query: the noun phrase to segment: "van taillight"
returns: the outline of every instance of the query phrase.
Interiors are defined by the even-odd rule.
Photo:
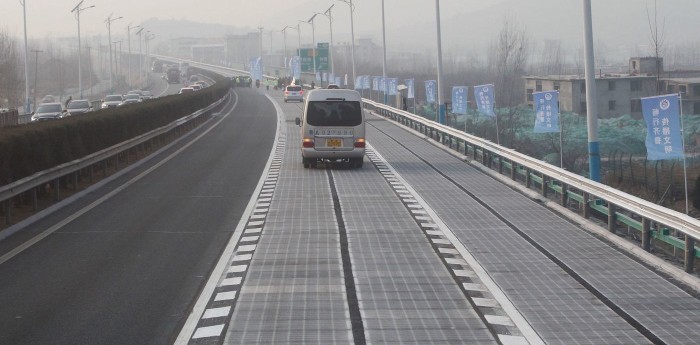
[[[359,148],[365,148],[365,140],[364,138],[360,138],[354,143],[354,147]]]
[[[303,95],[304,91],[302,90],[301,89],[300,94]]]
[[[303,147],[306,148],[313,148],[314,146],[314,140],[310,138],[304,138],[303,141]]]
[[[285,94],[288,95],[289,93],[289,91],[285,91]]]

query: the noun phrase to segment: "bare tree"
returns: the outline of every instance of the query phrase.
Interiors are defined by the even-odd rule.
[[[653,19],[648,8],[646,9],[650,31],[650,43],[654,53],[656,68],[656,93],[657,95],[661,93],[659,82],[661,71],[660,55],[661,57],[664,41],[665,18],[662,22],[661,27],[659,29],[657,0],[654,0],[654,8]]]
[[[504,134],[501,144],[507,146],[513,143],[519,122],[519,113],[516,108],[522,102],[524,81],[521,77],[525,75],[525,69],[529,56],[530,41],[525,27],[516,23],[510,16],[505,16],[502,29],[489,48],[489,66],[491,75],[496,82],[497,91],[496,102],[499,108],[508,108],[507,114],[500,114],[497,118],[499,131]]]
[[[20,76],[22,69],[20,68],[21,62],[18,48],[18,44],[5,30],[0,30],[0,107],[16,107],[22,104],[21,99],[24,88],[24,84]]]

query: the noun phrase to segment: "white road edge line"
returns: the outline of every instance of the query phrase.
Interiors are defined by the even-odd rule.
[[[229,266],[229,262],[238,243],[245,229],[246,224],[255,207],[260,192],[269,172],[277,147],[282,129],[282,110],[276,102],[272,102],[275,106],[277,114],[277,128],[274,142],[271,149],[270,154],[263,173],[241,218],[220,259],[211,274],[207,282],[177,338],[173,345],[186,345],[191,339],[212,295],[218,285],[219,281]]]
[[[449,239],[464,259],[471,267],[479,278],[503,309],[523,335],[531,345],[546,345],[543,340],[511,302],[505,294],[478,261],[471,254],[452,231],[429,205],[416,191],[393,167],[381,154],[367,142],[367,147],[374,152],[377,157],[387,166],[412,194],[425,211],[433,218],[439,229],[443,231],[445,237]]]
[[[219,125],[228,114],[221,118],[207,130],[179,149],[153,166],[112,191],[91,203],[75,213],[49,228],[0,257],[0,265],[11,259],[22,252],[81,216],[128,187],[164,164],[179,154]],[[231,112],[235,109],[238,101],[238,97],[236,93],[236,100]],[[230,98],[226,105],[230,104]]]

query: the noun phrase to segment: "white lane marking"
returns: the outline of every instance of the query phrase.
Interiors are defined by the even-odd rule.
[[[473,297],[474,298],[472,298],[475,304],[480,307],[490,307],[492,308],[499,307],[499,305],[497,301],[493,299]]]
[[[439,248],[439,252],[443,254],[459,255],[459,253],[456,249],[448,248]]]
[[[214,301],[223,301],[234,300],[236,297],[237,291],[233,290],[235,291],[230,291],[217,293],[216,297],[215,297]]]
[[[511,321],[509,317],[505,316],[491,315],[484,315],[484,316],[488,323],[495,324],[509,326],[514,326],[513,322]]]
[[[475,273],[473,271],[467,270],[459,270],[455,269],[454,271],[453,269],[454,274],[459,277],[477,277]]]
[[[463,283],[463,286],[465,290],[472,291],[487,291],[487,290],[483,285],[474,283]]]
[[[206,319],[219,317],[223,317],[227,316],[231,309],[230,305],[225,307],[207,309],[202,317],[202,319]]]
[[[475,272],[483,284],[499,303],[501,307],[514,323],[524,336],[527,342],[532,345],[545,345],[545,343],[537,333],[512,303],[498,285],[476,259],[437,214],[406,180],[394,170],[382,156],[367,142],[367,148],[375,153],[377,157],[391,169],[424,208],[423,210],[411,210],[414,214],[419,211],[429,214],[438,225],[440,229],[444,232],[444,236],[449,239],[454,247],[459,251],[461,255],[468,264]],[[473,289],[475,292],[480,290]],[[465,288],[468,286],[463,284]]]
[[[241,284],[242,282],[242,277],[235,277],[231,278],[224,278],[219,286],[223,287],[224,286],[236,286]]]
[[[232,261],[236,262],[237,261],[250,261],[252,258],[252,254],[240,254],[242,255],[238,255],[234,256]]]
[[[439,230],[427,230],[425,231],[428,235],[432,235],[439,236],[443,235],[443,232]]]
[[[277,127],[275,137],[264,172],[261,176],[249,202],[236,228],[216,266],[212,272],[193,309],[178,336],[174,344],[179,345],[186,345],[193,336],[196,327],[209,301],[215,290],[222,275],[229,264],[230,253],[233,253],[236,246],[245,229],[248,218],[252,213],[256,203],[260,200],[256,199],[261,192],[267,173],[271,167],[280,141],[280,137],[283,126],[282,114],[281,109],[276,106],[277,112]],[[252,254],[234,255],[233,261],[250,261],[252,258]],[[215,336],[219,336],[223,328],[222,324],[220,332]]]
[[[503,345],[528,345],[530,344],[527,339],[521,336],[502,335],[498,334],[499,339]]]
[[[236,93],[236,100],[231,111],[221,118],[208,129],[176,151],[153,166],[95,201],[61,221],[57,223],[0,257],[0,265],[11,259],[22,252],[73,221],[122,191],[152,172],[175,157],[188,148],[219,125],[236,107],[238,101],[238,97]],[[224,108],[230,104],[230,98],[229,100]]]
[[[260,236],[246,236],[241,238],[241,242],[255,242],[259,240]]]
[[[262,228],[250,228],[245,231],[245,234],[259,234],[262,230]]]
[[[223,325],[218,325],[198,328],[192,337],[194,339],[213,337],[217,337],[221,335],[222,331],[223,331],[224,325],[222,324]]]
[[[254,252],[256,248],[256,245],[240,245],[237,250],[237,252]]]
[[[247,265],[234,265],[236,266],[231,266],[228,271],[230,273],[241,273],[246,271],[248,267]]]

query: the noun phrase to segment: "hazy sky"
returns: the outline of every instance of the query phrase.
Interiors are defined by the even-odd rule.
[[[334,0],[85,0],[83,6],[96,6],[85,11],[81,17],[82,35],[106,34],[105,20],[110,13],[124,18],[112,24],[112,35],[124,35],[128,24],[136,25],[150,18],[167,19],[180,19],[254,28],[262,25],[267,33],[271,30],[279,31],[286,25],[296,25],[298,20],[308,21],[314,11],[323,12],[333,4],[335,42],[349,41],[349,9],[347,4]],[[490,39],[500,30],[500,20],[506,12],[524,23],[537,40],[556,39],[577,47],[581,41],[579,33],[582,27],[581,0],[440,0],[444,43],[447,49],[464,49],[477,38]],[[654,0],[592,0],[596,40],[617,40],[616,45],[628,45],[634,47],[648,43],[647,7]],[[389,50],[404,50],[417,40],[429,41],[435,37],[435,0],[385,0],[386,21]],[[77,0],[27,0],[28,35],[33,38],[76,36],[77,23],[70,11],[78,2]],[[669,41],[698,41],[700,29],[700,0],[658,0],[659,13],[666,18],[665,33]],[[381,0],[355,0],[355,37],[371,37],[381,44]],[[1,28],[18,37],[22,35],[22,7],[18,0],[0,0]],[[324,16],[315,20],[317,41],[329,41],[328,21]],[[303,40],[308,40],[311,29],[309,25],[302,25]],[[169,37],[168,33],[156,33],[156,39]],[[296,34],[290,30],[289,42],[296,40]],[[469,20],[463,19],[476,12]]]

